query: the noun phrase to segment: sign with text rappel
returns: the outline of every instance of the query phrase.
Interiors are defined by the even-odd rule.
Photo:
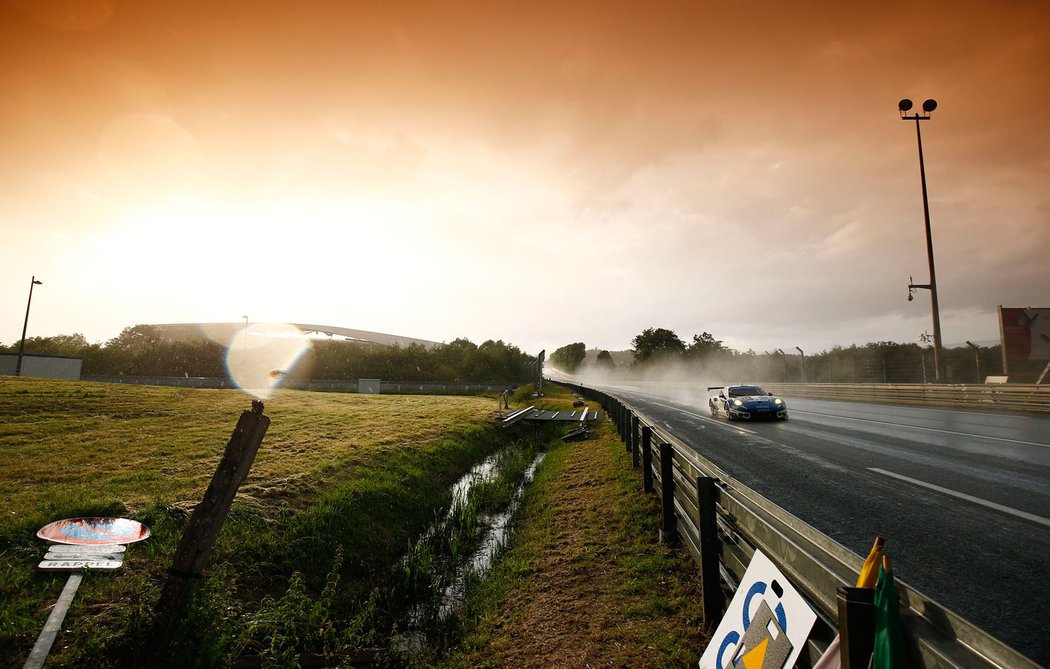
[[[780,669],[793,666],[802,649],[816,619],[816,615],[783,575],[764,554],[756,550],[743,579],[699,663],[700,669]]]

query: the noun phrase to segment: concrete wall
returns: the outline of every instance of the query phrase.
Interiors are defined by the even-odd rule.
[[[76,380],[81,378],[82,359],[69,357],[28,355],[23,354],[22,358],[21,375],[25,377]],[[14,375],[17,367],[18,354],[2,353],[0,357],[0,375]]]

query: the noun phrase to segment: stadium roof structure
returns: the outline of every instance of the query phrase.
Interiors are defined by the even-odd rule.
[[[318,334],[341,338],[353,342],[378,345],[407,347],[414,344],[429,349],[441,345],[441,343],[428,340],[327,325],[291,323],[305,334]],[[226,343],[246,327],[245,321],[231,323],[192,323],[170,324],[150,324],[162,338],[177,341],[186,341],[202,338],[206,338],[219,342]],[[253,329],[267,324],[251,323]]]

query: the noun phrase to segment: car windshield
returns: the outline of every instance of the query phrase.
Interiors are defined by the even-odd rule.
[[[767,395],[760,387],[754,386],[737,386],[729,388],[729,397],[739,397],[759,395]]]

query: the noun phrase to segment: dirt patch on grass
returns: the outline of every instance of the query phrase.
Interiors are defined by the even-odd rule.
[[[685,549],[658,543],[658,509],[654,499],[641,493],[640,473],[630,468],[630,459],[608,423],[593,431],[599,437],[551,452],[524,512],[518,536],[496,579],[505,582],[464,646],[464,653],[451,662],[457,666],[546,667],[635,667],[685,666],[698,661],[706,638],[700,628],[701,601],[698,570]]]

